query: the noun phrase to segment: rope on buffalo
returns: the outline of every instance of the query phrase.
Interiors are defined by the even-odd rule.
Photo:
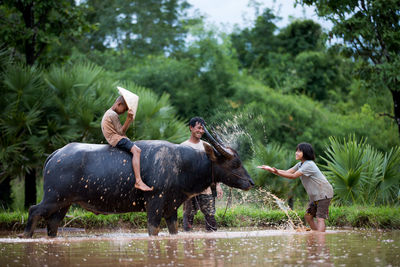
[[[229,194],[225,210],[223,216],[222,215],[222,220],[224,220],[228,207],[229,206],[231,205],[232,197],[232,188],[230,188]]]

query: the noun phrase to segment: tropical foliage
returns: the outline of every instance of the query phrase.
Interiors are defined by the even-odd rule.
[[[59,0],[60,1],[44,0],[6,0],[0,2],[0,43],[7,43],[17,51],[17,56],[24,60],[26,64],[33,65],[37,60],[46,65],[59,61],[65,60],[65,57],[69,55],[68,43],[79,38],[85,33],[94,29],[92,25],[87,22],[84,17],[84,6],[80,5],[76,5],[75,1]]]
[[[9,63],[1,74],[3,81],[0,86],[2,97],[0,124],[1,133],[0,142],[0,155],[2,174],[1,179],[23,177],[27,181],[31,179],[31,183],[25,183],[25,203],[26,207],[36,202],[36,173],[40,173],[43,162],[50,153],[70,142],[78,142],[101,143],[103,139],[100,127],[101,118],[106,110],[111,107],[117,95],[116,85],[117,81],[103,78],[103,69],[91,63],[77,63],[71,66],[54,66],[47,70],[43,70],[18,63],[14,64]],[[177,117],[175,109],[170,105],[167,94],[160,98],[147,89],[130,84],[127,89],[136,90],[141,98],[134,132],[128,133],[131,138],[158,139],[163,139],[175,142],[182,142],[187,134],[186,126]]]
[[[110,107],[117,96],[116,86],[121,85],[138,94],[140,98],[136,121],[127,134],[134,139],[161,139],[179,143],[189,135],[184,122],[195,116],[202,116],[225,144],[236,149],[258,186],[265,187],[282,198],[303,199],[306,195],[298,179],[294,181],[285,180],[258,170],[254,167],[263,163],[286,169],[294,164],[294,149],[299,142],[310,142],[316,150],[317,161],[335,186],[336,203],[399,204],[399,140],[398,123],[400,102],[398,85],[399,53],[399,5],[398,0],[378,1],[339,1],[299,0],[294,2],[316,6],[318,15],[332,20],[334,27],[329,34],[318,23],[307,19],[295,19],[282,28],[276,25],[280,19],[272,9],[257,10],[255,21],[244,28],[236,27],[231,33],[207,26],[198,14],[188,15],[189,1],[98,0],[76,1],[20,0],[15,1],[0,1],[0,47],[0,111],[0,205],[9,200],[11,179],[15,190],[23,187],[26,194],[34,192],[43,162],[48,154],[70,142],[104,142],[99,126],[104,111]],[[25,207],[35,202],[37,197],[26,195]],[[333,36],[340,37],[334,45],[326,41]],[[24,181],[24,186],[16,185],[17,177]]]
[[[126,88],[138,94],[140,100],[134,126],[132,135],[136,141],[143,139],[147,140],[151,139],[156,140],[166,140],[175,143],[180,143],[188,138],[188,128],[183,121],[177,119],[177,112],[170,104],[169,95],[165,94],[159,97],[153,92],[145,88],[130,83],[126,84]]]
[[[301,184],[300,179],[292,180],[286,179],[260,169],[254,167],[266,164],[273,166],[277,168],[286,170],[291,168],[296,164],[294,152],[287,150],[276,144],[269,144],[265,146],[260,144],[256,145],[253,159],[249,161],[247,165],[250,175],[255,181],[257,185],[267,189],[272,193],[285,199],[300,198],[305,198],[305,192]]]
[[[365,139],[358,141],[352,136],[347,139],[339,140],[335,137],[330,138],[330,144],[326,150],[326,157],[323,157],[325,164],[321,165],[326,171],[325,173],[332,184],[334,188],[336,203],[345,204],[368,204],[376,205],[383,204],[385,205],[399,203],[400,183],[400,147],[396,147],[385,153],[380,152],[368,145]]]
[[[186,0],[177,0],[171,1],[155,0],[151,1],[141,0],[132,1],[118,0],[88,0],[83,2],[88,11],[85,15],[87,21],[97,25],[97,30],[89,33],[86,38],[85,43],[88,42],[97,50],[103,51],[111,47],[116,47],[116,50],[123,51],[125,55],[133,55],[138,58],[153,54],[158,54],[166,51],[171,52],[183,46],[187,31],[187,26],[193,22],[186,15],[186,11],[190,5]],[[87,47],[81,47],[87,51]]]
[[[364,79],[370,82],[368,88],[380,91],[388,90],[391,93],[393,102],[393,114],[391,117],[398,126],[399,133],[400,131],[400,89],[398,71],[400,60],[399,51],[400,53],[400,27],[399,23],[400,17],[399,8],[400,4],[400,0],[391,0],[383,1],[379,0],[363,1],[354,1],[348,0],[339,2],[335,0],[296,0],[298,3],[315,6],[318,15],[331,21],[334,25],[329,35],[341,38],[344,44],[343,49],[348,53],[362,59],[362,63],[358,69],[359,76]]]

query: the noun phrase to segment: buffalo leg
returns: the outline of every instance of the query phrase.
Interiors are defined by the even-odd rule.
[[[24,233],[19,237],[23,237],[28,238],[32,237],[38,221],[41,217],[40,211],[41,207],[39,203],[38,205],[34,205],[29,208],[29,212],[27,224],[25,228]]]
[[[29,209],[29,215],[26,227],[25,228],[24,233],[19,237],[23,237],[28,238],[32,237],[37,224],[40,218],[45,217],[43,218],[47,218],[51,213],[58,208],[58,205],[54,204],[45,204],[41,202],[37,205],[31,206]]]
[[[156,202],[158,201],[149,201],[146,208],[147,210],[147,221],[148,231],[149,235],[157,236],[160,230],[160,223],[162,218],[162,214],[160,208],[161,204]]]
[[[165,218],[170,235],[171,234],[177,234],[178,232],[178,225],[177,216],[177,212],[174,212],[174,214],[167,218]]]
[[[61,208],[47,218],[47,232],[49,237],[56,237],[58,230],[59,223],[62,221],[66,214],[70,206],[68,205],[67,207]]]
[[[150,216],[153,217],[153,218],[149,219],[149,214],[148,217],[148,224],[147,222],[148,227],[148,231],[149,235],[153,236],[157,236],[160,230],[161,215],[160,217],[154,218],[155,216]]]

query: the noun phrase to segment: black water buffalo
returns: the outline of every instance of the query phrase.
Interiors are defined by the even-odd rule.
[[[107,145],[76,143],[71,143],[56,151],[47,158],[44,168],[44,196],[41,202],[29,208],[29,216],[25,230],[21,236],[31,237],[39,219],[44,218],[47,223],[47,231],[49,236],[56,236],[59,224],[63,219],[71,205],[75,203],[96,214],[106,214],[147,211],[148,235],[158,235],[160,222],[164,216],[170,234],[177,234],[177,209],[188,198],[203,191],[214,182],[221,182],[229,186],[245,190],[250,189],[254,184],[241,162],[237,153],[232,149],[226,147],[214,139],[207,133],[211,145],[205,144],[206,153],[197,151],[189,147],[170,143],[165,141],[136,141],[137,145],[141,148],[141,174],[144,182],[150,186],[154,186],[154,191],[144,192],[134,188],[135,179],[131,163],[132,155]]]

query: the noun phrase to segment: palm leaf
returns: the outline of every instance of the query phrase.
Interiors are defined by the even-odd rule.
[[[382,174],[377,184],[376,189],[379,192],[378,199],[381,203],[387,204],[392,203],[398,201],[397,197],[400,187],[400,147],[396,147],[391,149],[388,153],[385,154],[384,159],[382,165]]]
[[[177,143],[182,142],[189,137],[187,127],[182,121],[177,118],[175,109],[172,106],[169,101],[169,95],[165,94],[159,97],[154,93],[147,89],[128,82],[122,86],[133,92],[139,96],[139,103],[134,125],[134,140],[143,139],[161,139]]]
[[[354,135],[347,140],[345,138],[342,142],[333,137],[330,138],[330,144],[325,151],[326,157],[322,157],[326,164],[321,166],[326,170],[326,175],[328,179],[333,185],[335,193],[335,199],[340,203],[356,203],[363,200],[360,194],[362,187],[363,181],[367,179],[364,172],[363,173],[364,168],[368,163],[363,161],[365,152],[366,140],[356,141]]]
[[[365,153],[364,155],[363,162],[365,162],[365,167],[363,171],[365,179],[363,182],[362,191],[363,198],[367,201],[365,204],[370,203],[374,203],[377,201],[377,197],[378,191],[376,190],[379,180],[382,175],[382,166],[384,158],[383,153],[380,152],[368,145],[367,145],[365,149]]]
[[[250,175],[254,179],[256,184],[264,187],[268,187],[270,191],[277,195],[282,197],[287,195],[290,191],[295,191],[298,186],[302,186],[298,182],[279,177],[273,174],[260,169],[255,168],[255,166],[262,165],[268,165],[273,166],[279,169],[288,169],[292,167],[295,163],[294,152],[289,152],[287,151],[279,145],[271,143],[264,146],[258,142],[255,146],[255,149],[253,158],[250,162],[248,170]]]

